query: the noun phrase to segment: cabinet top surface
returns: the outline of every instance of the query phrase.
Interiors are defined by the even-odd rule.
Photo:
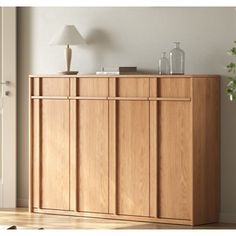
[[[168,75],[150,74],[136,74],[118,75],[105,75],[87,74],[68,75],[56,74],[37,74],[33,75],[29,75],[30,78],[38,77],[57,78],[87,78],[85,77],[90,78],[94,77],[95,78],[108,78],[106,77],[114,78],[118,77],[120,78],[124,77],[125,78],[129,77],[134,78],[141,78],[145,77],[156,78],[209,78],[213,77],[212,78],[220,77],[219,75],[207,74],[209,75],[201,74],[194,74],[174,75]]]

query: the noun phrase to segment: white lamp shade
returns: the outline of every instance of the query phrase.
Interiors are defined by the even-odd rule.
[[[50,43],[50,44],[55,45],[76,45],[85,43],[85,41],[74,25],[66,25],[52,40]]]

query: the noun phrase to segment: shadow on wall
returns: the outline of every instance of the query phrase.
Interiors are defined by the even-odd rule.
[[[18,36],[17,45],[17,117],[18,121],[17,128],[17,207],[23,207],[27,206],[28,190],[28,183],[27,178],[28,174],[22,174],[22,170],[28,171],[28,155],[26,155],[28,152],[28,106],[21,101],[28,101],[28,77],[31,73],[32,65],[32,46],[33,34],[35,33],[30,30],[33,29],[33,21],[32,12],[29,7],[27,10],[21,11],[17,10],[17,22],[21,22],[17,24],[17,38]],[[22,54],[24,59],[22,61]]]
[[[235,204],[232,208],[232,203],[235,202],[236,196],[235,179],[236,157],[235,149],[236,143],[236,119],[235,121],[236,113],[236,101],[230,101],[229,96],[225,93],[226,86],[229,81],[226,76],[221,76],[221,211],[220,222],[236,222],[236,215],[231,216],[229,213],[235,214],[236,208]]]

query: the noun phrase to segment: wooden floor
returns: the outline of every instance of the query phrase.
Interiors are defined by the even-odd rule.
[[[30,213],[26,209],[22,208],[15,209],[0,209],[0,228],[3,229],[8,227],[12,225],[17,225],[15,226],[25,228],[36,229],[42,227],[46,229],[236,229],[236,224],[228,224],[222,223],[205,225],[196,227],[162,224],[152,223],[138,222],[126,221],[110,220],[104,219],[86,218],[67,216],[50,215]]]

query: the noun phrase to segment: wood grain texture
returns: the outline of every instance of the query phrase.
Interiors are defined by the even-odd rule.
[[[148,104],[150,104],[150,170],[149,168],[150,174],[150,217],[157,217],[158,213],[158,145],[157,147],[158,141],[157,129],[158,117],[157,103],[156,101],[152,101]],[[150,96],[154,96],[153,97],[157,95],[157,79],[150,79]]]
[[[191,80],[190,80],[186,78],[177,78],[171,77],[173,78],[159,78],[157,81],[157,96],[160,97],[174,97],[178,98],[179,97],[183,98],[185,97],[189,98],[191,89],[190,91]]]
[[[39,110],[40,102],[37,100],[36,100],[32,102],[32,110],[33,114],[32,121],[32,146],[32,159],[33,165],[32,169],[33,169],[32,177],[33,181],[33,206],[35,207],[39,207],[39,198],[40,194],[39,185],[39,171],[40,151],[40,133]]]
[[[79,86],[77,90],[78,90],[78,96],[87,97],[91,96],[94,97],[100,97],[104,96],[104,97],[108,96],[108,78],[80,78],[78,79],[79,81],[78,86]]]
[[[41,102],[37,100],[38,101],[34,100],[34,101],[29,98],[31,102],[31,110],[32,108],[30,115],[32,116],[30,117],[31,123],[31,138],[30,142],[31,150],[30,154],[33,155],[29,158],[32,160],[32,173],[31,171],[32,184],[31,189],[32,187],[32,194],[31,192],[33,198],[31,202],[33,207],[37,207],[40,208],[41,206],[40,204],[41,200],[41,192],[40,185],[41,187],[40,180],[41,182],[40,163],[40,159],[41,151],[40,152],[41,145],[40,143],[41,141],[40,112],[40,110]],[[31,83],[32,83],[31,90],[31,95],[35,94],[39,95],[41,91],[41,78],[34,78]]]
[[[149,171],[149,102],[143,101],[119,101],[117,104],[117,139],[116,143],[117,147],[117,168],[118,174],[117,187],[118,209],[118,214],[123,215],[130,215],[149,216],[149,190],[150,186]]]
[[[29,118],[28,131],[29,139],[29,150],[28,148],[29,154],[29,165],[28,169],[29,173],[28,185],[29,185],[28,199],[28,204],[29,212],[32,212],[33,208],[33,198],[34,193],[33,188],[34,184],[33,183],[34,179],[33,178],[33,162],[34,164],[33,157],[33,131],[32,133],[33,127],[33,104],[31,98],[31,97],[33,90],[33,80],[29,79],[28,82],[28,87],[29,93],[28,100]]]
[[[158,122],[158,146],[159,168],[158,167],[159,175],[159,218],[166,218],[191,220],[191,212],[192,198],[191,185],[192,171],[191,160],[192,156],[191,147],[191,124],[190,120],[191,110],[191,102],[170,102],[160,101],[158,107],[158,115],[159,113]]]
[[[149,79],[147,78],[140,78],[138,79],[134,77],[129,77],[125,78],[116,78],[117,82],[116,83],[116,96],[119,97],[140,97],[138,98],[144,97],[148,97],[149,95]]]
[[[149,100],[148,97],[108,97],[108,100],[116,100],[131,101],[148,101]]]
[[[193,163],[193,221],[195,225],[206,223],[216,222],[218,220],[220,196],[220,82],[219,78],[212,79],[208,78],[197,79],[193,79],[193,108],[192,112],[193,120],[193,156],[194,154]]]
[[[37,78],[37,77],[33,79],[32,80],[31,84],[32,82],[32,89],[30,93],[31,97],[32,95],[39,96],[40,96],[40,92],[39,88],[40,86],[41,78]]]
[[[74,96],[70,96],[69,99],[72,100],[107,100],[107,97],[91,97],[93,96],[88,97]]]
[[[79,211],[97,212],[104,213],[108,213],[108,142],[108,101],[79,101],[78,104],[79,115],[78,124],[79,139],[78,148],[78,178],[79,188],[78,197]]]
[[[39,95],[44,96],[69,96],[69,78],[63,78],[57,77],[59,78],[40,78],[42,85],[42,89]]]
[[[157,97],[155,98],[151,97],[147,100],[152,101],[191,101],[191,98],[185,98],[171,97]]]
[[[117,169],[116,140],[116,128],[117,124],[116,113],[117,106],[116,105],[116,101],[109,101],[109,153],[109,213],[114,215],[117,214]],[[109,81],[109,96],[115,96],[116,94],[116,79],[114,78],[110,78]]]
[[[45,99],[50,100],[63,100],[68,99],[68,96],[31,96],[31,99],[39,99],[37,100],[41,99],[40,100],[42,99],[47,100]]]
[[[69,153],[69,101],[56,101],[42,100],[42,151],[41,161],[42,169],[42,201],[41,199],[42,208],[58,209],[63,210],[69,210],[69,199],[70,178]]]
[[[69,107],[70,117],[69,115],[70,121],[70,135],[69,139],[70,147],[70,195],[70,210],[75,211],[78,209],[77,201],[78,195],[78,178],[77,173],[78,175],[77,168],[77,157],[78,149],[77,145],[78,141],[78,137],[77,122],[78,116],[77,101],[73,100],[69,100]],[[76,96],[77,92],[77,84],[78,80],[75,78],[70,78],[70,96]]]

